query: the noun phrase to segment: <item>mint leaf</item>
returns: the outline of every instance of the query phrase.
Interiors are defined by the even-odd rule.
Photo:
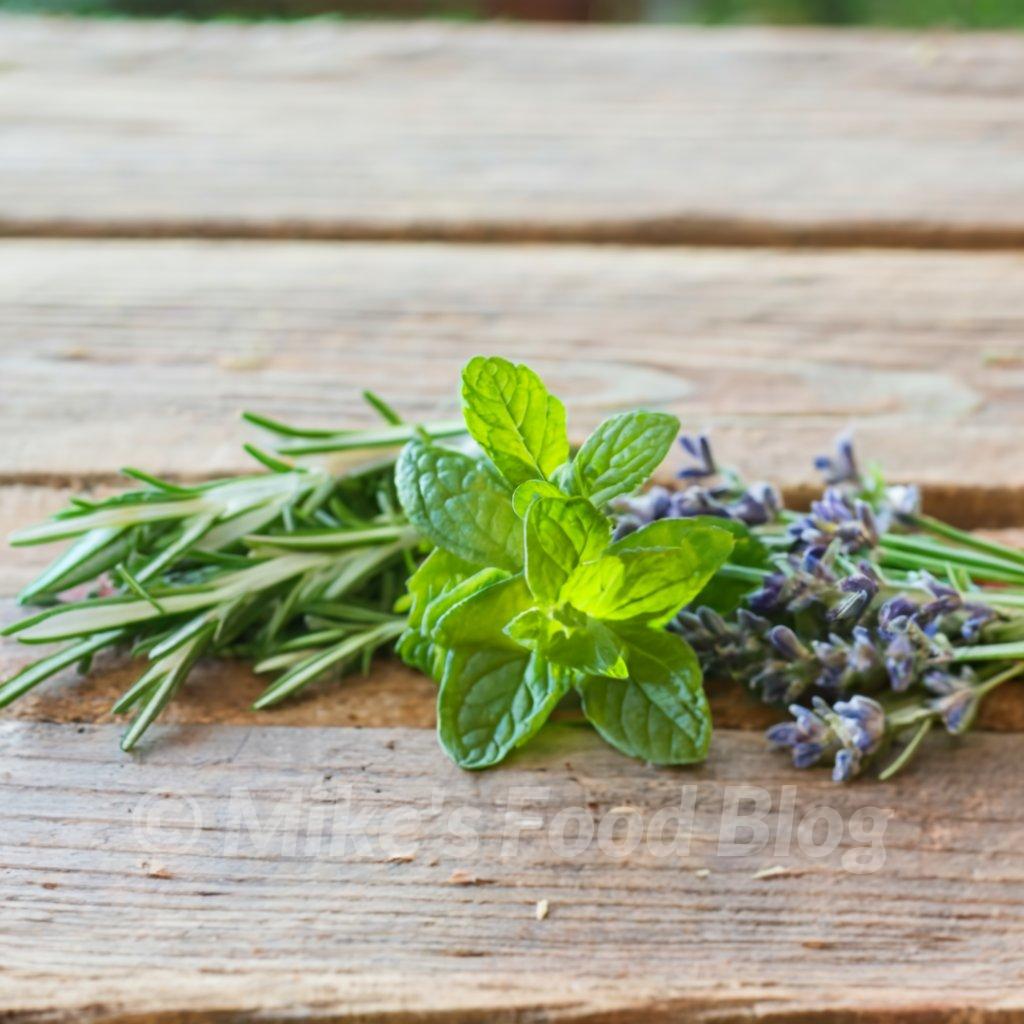
[[[740,566],[761,569],[772,569],[771,552],[743,522],[701,515],[688,520],[700,525],[711,525],[728,531],[734,537],[734,546],[728,557],[730,564]],[[724,615],[730,615],[738,608],[747,594],[756,589],[757,585],[747,581],[715,575],[699,594],[699,603]]]
[[[407,581],[407,591],[410,601],[406,628],[396,643],[396,651],[408,665],[433,676],[434,650],[429,629],[423,627],[424,618],[431,603],[453,590],[465,580],[477,572],[478,568],[450,553],[436,547]]]
[[[729,521],[708,516],[656,520],[634,531],[613,542],[608,549],[609,554],[630,550],[657,548],[673,548],[686,544],[694,531],[709,528],[728,529],[720,525]]]
[[[563,613],[548,613],[538,608],[531,608],[520,614],[505,627],[506,634],[523,646],[542,655],[547,660],[576,672],[625,678],[628,674],[624,657],[626,647],[612,630],[598,621],[570,610],[571,618]]]
[[[396,485],[402,506],[413,525],[431,542],[468,562],[516,571],[522,566],[522,526],[512,506],[511,491],[486,463],[479,462],[462,453],[417,440],[405,445],[396,465]]]
[[[618,496],[632,492],[644,482],[663,460],[679,431],[679,420],[670,414],[642,411],[635,411],[614,416],[604,421],[588,439],[577,454],[573,463],[574,484],[577,491],[599,507]]]
[[[438,699],[438,732],[441,743],[455,762],[464,768],[479,769],[498,763],[514,748],[523,744],[538,731],[569,687],[569,673],[521,650],[502,648],[460,648],[453,649],[448,655]]]
[[[580,563],[597,558],[607,546],[611,537],[611,523],[588,500],[581,498],[570,499],[545,497],[537,499],[529,508],[525,522],[526,579],[531,591],[538,600],[547,604],[556,603],[566,582]]]
[[[580,684],[584,713],[606,741],[624,753],[658,765],[690,764],[704,759],[711,736],[711,715],[702,686],[700,666],[695,652],[680,638],[668,632],[640,629],[627,633],[629,678],[625,680],[589,677]]]
[[[467,364],[462,373],[463,413],[469,432],[507,480],[514,485],[536,478],[545,478],[569,457],[565,409],[561,402],[549,393],[538,376],[530,369],[498,357],[476,357]]]
[[[531,504],[540,497],[564,497],[563,492],[553,483],[543,480],[528,480],[519,485],[513,493],[513,506],[518,516],[525,518]]]
[[[575,570],[562,591],[562,597],[580,610],[599,619],[616,621],[625,620],[642,621],[653,626],[664,625],[684,606],[696,597],[727,558],[733,546],[733,539],[729,533],[715,527],[699,527],[688,531],[684,539],[675,547],[627,549],[582,564]]]
[[[448,608],[436,623],[434,631],[437,640],[446,647],[486,646],[511,647],[522,653],[521,649],[504,631],[506,625],[532,605],[533,601],[522,575],[516,575],[480,589]]]

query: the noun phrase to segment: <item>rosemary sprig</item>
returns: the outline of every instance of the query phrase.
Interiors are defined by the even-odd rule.
[[[415,433],[447,438],[457,431],[452,423],[404,426],[393,409],[375,395],[363,396],[387,424],[379,429],[340,432],[301,429],[248,413],[245,419],[275,434],[276,455],[248,443],[244,448],[265,472],[191,485],[170,482],[133,467],[124,474],[143,486],[103,500],[77,498],[47,522],[18,532],[10,540],[17,545],[72,542],[18,597],[42,609],[2,631],[29,645],[65,641],[66,646],[31,663],[0,687],[0,708],[72,665],[86,666],[100,651],[125,646],[146,659],[146,668],[112,708],[115,714],[135,713],[121,747],[133,748],[183,685],[199,658],[230,654],[252,660],[259,672],[282,672],[254,703],[260,709],[278,702],[330,671],[343,671],[361,663],[400,632],[405,621],[392,610],[419,558],[420,540],[402,513],[394,491],[393,472],[396,448]],[[341,471],[292,462],[284,449],[307,449],[314,440],[317,453],[344,451],[354,460]],[[89,586],[87,596],[61,600],[69,590]]]

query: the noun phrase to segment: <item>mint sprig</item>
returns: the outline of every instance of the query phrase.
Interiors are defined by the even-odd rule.
[[[733,549],[733,535],[705,521],[676,520],[654,524],[614,542],[607,503],[640,487],[664,458],[680,427],[674,416],[641,410],[606,419],[571,459],[564,408],[532,371],[502,359],[477,357],[463,370],[463,410],[467,429],[481,451],[475,456],[423,440],[410,441],[399,458],[396,475],[398,496],[410,521],[436,548],[409,581],[410,617],[397,649],[407,663],[431,674],[439,682],[438,727],[441,743],[457,764],[472,769],[494,765],[535,735],[564,696],[574,688],[581,696],[584,713],[609,743],[628,754],[659,764],[688,764],[705,757],[712,727],[697,657],[687,643],[662,627],[699,594]]]

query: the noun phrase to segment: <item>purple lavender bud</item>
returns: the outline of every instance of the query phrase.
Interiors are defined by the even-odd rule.
[[[820,500],[812,502],[810,512],[789,526],[789,533],[798,543],[814,548],[826,548],[836,539],[847,552],[853,552],[865,547],[874,547],[878,540],[878,527],[870,506],[860,500],[852,502],[838,487],[828,487]]]
[[[779,747],[793,747],[803,739],[797,722],[788,721],[774,725],[767,730],[765,737],[772,744]]]
[[[880,665],[882,660],[876,645],[869,631],[860,625],[853,628],[853,642],[850,649],[849,665],[853,672],[862,675],[869,673]]]
[[[937,580],[924,570],[920,575],[921,581],[935,599],[922,606],[917,613],[916,620],[922,627],[944,615],[951,614],[959,610],[963,603],[959,591],[955,588]]]
[[[791,747],[793,764],[798,768],[807,768],[817,763],[834,740],[832,730],[817,714],[799,705],[793,704],[789,710],[796,720],[774,726],[766,734],[769,741],[778,747]]]
[[[961,627],[961,637],[970,643],[976,642],[980,637],[981,631],[986,624],[997,617],[997,612],[990,607],[984,605],[971,603],[963,606],[965,610],[969,612],[969,616],[963,623]]]
[[[789,709],[790,713],[794,716],[805,739],[824,743],[831,735],[831,730],[820,715],[798,704],[790,704]]]
[[[716,516],[722,518],[731,518],[730,511],[723,503],[718,500],[715,490],[693,485],[685,490],[672,495],[669,509],[666,515],[672,518],[683,518],[703,515]]]
[[[681,435],[678,442],[688,454],[697,460],[697,465],[684,468],[678,472],[678,476],[683,479],[697,479],[715,475],[718,471],[712,453],[708,436],[702,433],[698,435]]]
[[[769,704],[778,704],[795,696],[792,678],[786,673],[774,667],[767,667],[758,672],[751,680],[750,684],[752,688],[759,691],[763,702]]]
[[[863,536],[871,547],[877,546],[879,537],[878,527],[873,509],[867,502],[859,499],[855,502],[854,510],[863,530]]]
[[[891,515],[899,521],[905,522],[920,514],[921,506],[921,495],[918,487],[913,485],[894,485],[887,488],[885,494],[885,500]]]
[[[953,734],[960,734],[968,729],[974,717],[977,707],[977,695],[970,689],[964,688],[934,702],[934,707],[938,710],[947,731]]]
[[[925,673],[923,677],[923,684],[931,692],[940,695],[948,695],[964,685],[961,679],[946,671],[935,669]]]
[[[787,578],[781,573],[777,572],[766,576],[760,588],[748,597],[748,604],[755,613],[770,615],[782,610],[784,603],[784,593],[786,588]]]
[[[741,629],[746,632],[758,635],[765,633],[770,626],[770,621],[747,610],[741,608],[736,613],[737,621]]]
[[[885,665],[889,676],[892,689],[897,692],[904,692],[913,681],[916,664],[916,649],[907,632],[903,631],[897,632],[886,648],[885,655]]]
[[[856,483],[861,479],[854,452],[852,438],[850,432],[845,432],[836,439],[834,456],[823,455],[816,458],[814,462],[815,468],[824,474],[826,483],[830,485],[849,482]]]
[[[781,498],[777,490],[769,484],[759,483],[752,486],[728,508],[732,516],[749,526],[763,525],[775,520],[781,508]]]
[[[976,678],[970,668],[964,667],[959,676],[943,670],[931,670],[924,675],[924,686],[938,697],[928,704],[934,710],[938,712],[948,732],[955,734],[965,732],[969,727],[977,710],[978,702],[977,692],[975,688]]]
[[[792,758],[794,766],[799,769],[811,767],[816,764],[820,760],[824,753],[824,749],[819,743],[805,742],[794,745]]]
[[[702,605],[697,611],[697,616],[701,624],[707,632],[722,637],[728,636],[731,631],[729,626],[721,615],[712,609]]]
[[[897,595],[885,603],[880,610],[878,620],[879,626],[885,639],[891,639],[889,633],[890,627],[895,628],[902,620],[911,618],[917,613],[919,606],[903,595]]]
[[[848,667],[848,661],[845,646],[839,638],[832,636],[832,642],[816,641],[812,642],[814,653],[821,667],[816,683],[819,688],[831,694],[839,693],[842,689],[847,675]]]
[[[838,586],[845,595],[831,610],[828,616],[834,621],[849,618],[857,618],[866,610],[878,593],[880,582],[877,575],[868,563],[861,563],[859,572],[843,579]]]
[[[638,530],[644,524],[635,516],[631,515],[627,515],[622,517],[617,521],[613,530],[612,539],[619,540]]]
[[[640,525],[646,525],[656,520],[664,518],[670,514],[673,493],[663,486],[653,486],[641,494],[616,499],[613,503],[614,510],[621,513],[626,517],[630,517]]]
[[[777,625],[768,632],[768,639],[782,657],[791,662],[801,661],[809,658],[811,653],[800,641],[792,629],[783,625]]]
[[[848,701],[837,701],[833,709],[840,718],[854,749],[865,754],[873,752],[877,748],[885,734],[886,724],[885,711],[877,701],[862,695],[855,695]]]
[[[833,781],[837,783],[844,783],[849,781],[859,773],[860,767],[860,759],[855,752],[843,747],[836,754],[832,774]]]

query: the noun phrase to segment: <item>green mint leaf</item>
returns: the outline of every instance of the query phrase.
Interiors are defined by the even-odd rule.
[[[705,758],[711,734],[711,715],[702,686],[700,666],[695,653],[681,638],[667,632],[639,629],[623,635],[628,642],[629,679],[623,680],[590,676],[580,684],[584,713],[606,741],[624,753],[655,764],[672,765],[695,763]]]
[[[625,646],[615,633],[601,622],[575,612],[550,614],[538,608],[531,608],[517,616],[505,628],[505,632],[519,644],[542,655],[547,660],[577,672],[625,679],[628,674],[625,658]]]
[[[434,631],[436,624],[446,611],[475,592],[506,578],[507,574],[499,569],[480,569],[437,547],[410,578],[407,585],[411,602],[407,626],[396,643],[396,651],[407,664],[435,678],[440,677],[447,648],[435,642]]]
[[[468,562],[516,571],[522,567],[522,526],[513,509],[510,490],[488,465],[460,452],[416,440],[405,446],[396,465],[396,485],[401,503],[412,524],[432,543]]]
[[[524,518],[533,502],[542,497],[564,497],[563,492],[553,483],[543,480],[528,480],[516,487],[513,496],[513,506],[518,516]]]
[[[559,599],[564,585],[580,563],[595,559],[605,550],[611,538],[611,523],[588,500],[581,498],[568,499],[547,497],[538,499],[530,506],[525,522],[526,579],[531,591],[538,600],[547,604],[555,604]]]
[[[718,525],[730,521],[714,517],[704,516],[657,520],[634,531],[613,542],[608,549],[608,553],[613,554],[628,550],[659,548],[674,548],[686,543],[694,531],[704,529],[709,526],[727,529]]]
[[[604,421],[588,439],[577,454],[573,463],[574,483],[577,492],[591,499],[595,505],[602,506],[618,496],[632,492],[645,482],[665,457],[679,431],[679,420],[670,414],[642,411],[635,411],[614,416]]]
[[[438,620],[434,629],[435,640],[446,647],[510,647],[522,653],[522,649],[504,631],[506,625],[532,605],[533,601],[522,575],[517,575],[483,587],[448,608]]]
[[[462,373],[463,412],[469,432],[507,480],[514,485],[536,478],[545,478],[569,457],[565,409],[561,402],[549,393],[538,376],[530,369],[498,357],[476,357],[467,364]]]
[[[504,759],[512,749],[523,744],[538,731],[569,687],[569,673],[525,651],[505,648],[460,648],[449,652],[438,698],[438,732],[441,743],[455,762],[465,769],[478,769],[493,765]]]
[[[744,523],[710,516],[699,516],[688,520],[696,524],[726,529],[734,538],[734,546],[727,560],[732,565],[761,569],[773,569],[770,551]],[[755,589],[757,585],[748,581],[738,580],[716,575],[708,583],[699,596],[699,603],[724,615],[730,615],[740,606],[745,596]]]
[[[578,609],[598,619],[617,621],[627,620],[642,621],[653,626],[666,624],[684,606],[696,597],[728,557],[733,545],[733,538],[729,533],[716,527],[698,527],[687,532],[685,538],[676,547],[626,549],[580,565],[574,572],[562,591],[562,597]]]

